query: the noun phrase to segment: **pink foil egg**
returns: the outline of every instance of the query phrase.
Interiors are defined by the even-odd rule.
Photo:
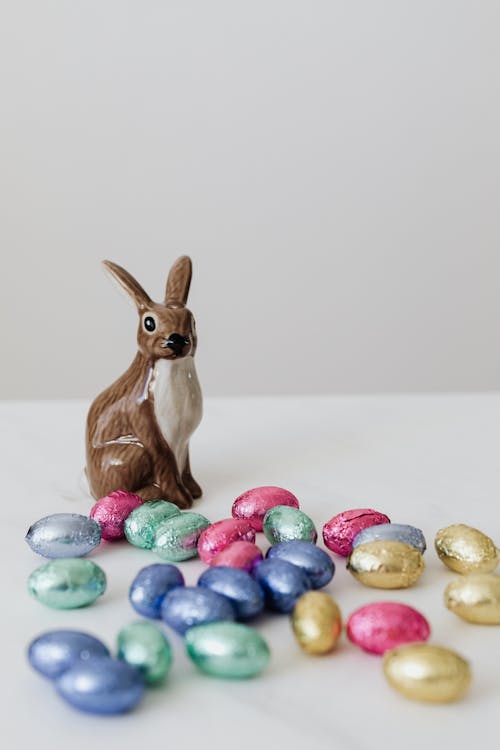
[[[323,537],[325,545],[334,552],[340,555],[347,557],[352,551],[352,543],[356,535],[365,528],[376,525],[390,523],[390,519],[384,514],[372,509],[354,509],[342,512],[330,519],[323,527]]]
[[[202,561],[210,565],[215,557],[230,544],[238,540],[254,542],[255,538],[255,531],[249,521],[241,519],[228,518],[217,522],[211,525],[202,532],[198,541],[198,554]]]
[[[242,569],[248,572],[252,571],[255,565],[263,559],[263,554],[257,545],[249,541],[240,540],[231,543],[214,556],[211,562],[211,566],[227,566]]]
[[[124,524],[126,519],[135,508],[142,504],[142,500],[139,496],[127,491],[121,490],[117,490],[100,499],[95,503],[90,512],[89,516],[100,524],[102,538],[109,541],[120,539],[124,537]]]
[[[299,501],[292,493],[285,489],[273,486],[263,486],[248,490],[240,495],[234,502],[232,508],[232,514],[234,518],[243,519],[248,520],[256,531],[263,531],[263,519],[269,509],[278,505],[284,505],[292,507],[299,508]]]
[[[378,654],[382,654],[391,649],[407,643],[427,641],[430,634],[430,625],[424,616],[412,607],[400,603],[390,602],[376,602],[362,607],[351,614],[347,621],[346,627],[348,638],[355,644],[367,652]]]

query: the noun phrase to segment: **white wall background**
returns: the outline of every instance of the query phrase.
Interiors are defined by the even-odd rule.
[[[3,364],[0,375],[3,397],[93,396],[123,370],[135,352],[135,314],[100,272],[99,259],[108,257],[130,269],[154,297],[161,298],[168,266],[179,253],[191,253],[196,268],[190,305],[197,317],[200,340],[197,365],[207,394],[492,389],[500,384],[500,2],[475,0],[356,0],[254,0],[250,2],[169,0],[13,0],[0,6],[0,155]]]

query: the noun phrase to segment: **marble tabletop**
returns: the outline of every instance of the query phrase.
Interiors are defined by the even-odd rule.
[[[0,404],[3,493],[2,576],[2,734],[9,746],[59,749],[160,747],[171,748],[266,748],[270,747],[363,750],[371,748],[467,748],[496,732],[500,690],[500,628],[469,625],[446,610],[442,602],[444,588],[454,575],[437,560],[432,543],[436,529],[460,521],[480,528],[500,542],[500,394],[416,396],[207,398],[204,419],[191,444],[192,468],[205,493],[195,507],[212,521],[229,516],[234,498],[249,487],[270,484],[286,487],[299,497],[302,509],[315,520],[318,530],[335,514],[348,508],[372,507],[387,513],[393,521],[419,526],[427,536],[426,570],[418,583],[408,590],[382,591],[364,587],[345,571],[345,560],[334,555],[337,571],[326,590],[335,597],[345,617],[362,604],[379,600],[402,601],[422,610],[432,625],[431,642],[452,648],[470,660],[474,681],[466,699],[453,705],[414,704],[393,691],[384,680],[380,658],[361,652],[343,636],[335,652],[325,657],[309,657],[297,648],[287,615],[266,614],[254,624],[272,647],[272,663],[260,677],[245,681],[226,681],[201,675],[185,655],[181,638],[168,632],[174,651],[174,664],[166,686],[150,690],[137,710],[127,715],[107,718],[81,714],[61,702],[50,684],[28,668],[25,646],[37,634],[53,628],[75,628],[93,632],[113,648],[117,630],[137,617],[126,600],[129,584],[140,567],[158,561],[154,554],[122,543],[102,544],[91,556],[107,572],[108,590],[93,606],[71,611],[52,611],[30,597],[25,586],[29,573],[44,562],[23,541],[29,525],[39,518],[55,512],[88,513],[92,503],[83,476],[86,402],[4,402]],[[197,559],[180,564],[188,584],[194,584],[204,566]],[[265,549],[268,542],[259,534],[257,542]]]

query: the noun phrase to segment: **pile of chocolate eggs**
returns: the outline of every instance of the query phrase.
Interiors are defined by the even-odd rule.
[[[124,538],[137,547],[152,550],[162,561],[143,567],[130,584],[130,604],[145,620],[128,625],[117,636],[117,659],[94,636],[76,631],[52,631],[35,638],[28,651],[31,666],[54,681],[59,694],[75,707],[89,712],[118,713],[136,706],[146,686],[164,680],[172,660],[170,645],[162,630],[150,620],[160,620],[184,639],[186,652],[199,670],[215,677],[250,678],[265,669],[270,657],[269,647],[258,631],[248,624],[266,610],[290,615],[292,631],[300,647],[308,654],[328,654],[334,649],[343,629],[340,605],[321,589],[331,581],[336,568],[330,555],[316,545],[318,534],[313,520],[300,509],[296,496],[279,487],[258,487],[241,494],[232,505],[232,517],[212,523],[201,514],[182,510],[162,499],[143,503],[137,495],[119,490],[97,501],[88,517],[75,514],[53,514],[31,525],[26,538],[32,550],[52,560],[32,573],[28,582],[31,595],[50,607],[68,609],[89,605],[106,589],[106,575],[96,563],[82,558],[104,540],[113,541]],[[382,601],[361,606],[347,618],[346,632],[350,641],[365,651],[384,656],[383,669],[389,683],[408,698],[434,702],[457,700],[465,694],[471,679],[469,664],[452,650],[427,644],[431,626],[419,611],[401,603]],[[347,559],[347,569],[362,585],[383,589],[408,588],[416,583],[424,570],[425,539],[421,530],[409,525],[391,523],[387,515],[371,509],[353,509],[335,515],[323,527],[323,542],[329,550]],[[446,588],[445,603],[450,610],[469,622],[500,624],[500,577],[492,572],[500,559],[493,541],[479,531],[459,524],[437,532],[435,545],[439,558],[451,569],[462,574]],[[186,586],[182,572],[175,564],[196,557],[208,565],[195,586]],[[265,556],[255,541],[260,531],[271,544]],[[78,694],[83,675],[92,688],[86,696]]]
[[[111,714],[122,713],[135,707],[142,698],[146,685],[156,685],[164,681],[172,663],[171,647],[163,633],[147,621],[133,623],[121,629],[117,638],[117,658],[113,658],[104,643],[90,634],[74,630],[58,630],[45,633],[34,639],[28,649],[28,658],[33,668],[45,677],[52,681],[59,695],[71,705],[82,711],[98,714]]]

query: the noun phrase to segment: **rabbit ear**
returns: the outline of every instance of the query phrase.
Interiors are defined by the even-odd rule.
[[[190,286],[192,274],[192,266],[191,259],[187,256],[181,256],[174,263],[169,273],[166,287],[165,304],[171,306],[183,306],[186,304]]]
[[[127,292],[135,303],[138,309],[141,310],[152,305],[152,301],[140,284],[134,279],[132,275],[119,265],[104,259],[103,264],[112,277],[117,281],[121,288]]]

